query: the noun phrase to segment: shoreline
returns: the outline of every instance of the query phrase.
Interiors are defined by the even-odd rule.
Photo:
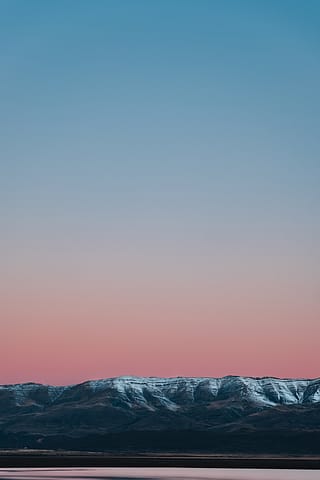
[[[240,469],[244,468],[255,469],[292,469],[313,470],[320,469],[320,456],[267,456],[269,455],[260,456],[204,454],[172,454],[168,453],[162,454],[111,454],[100,452],[48,452],[0,451],[0,468],[45,468],[110,467],[150,467],[195,468],[236,468]]]

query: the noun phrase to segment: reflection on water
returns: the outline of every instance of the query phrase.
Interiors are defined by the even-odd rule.
[[[252,469],[220,469],[198,468],[118,468],[74,468],[66,469],[62,468],[14,469],[0,469],[0,478],[11,480],[69,480],[73,479],[86,480],[178,480],[184,479],[193,480],[201,480],[205,479],[218,480],[320,480],[320,471],[296,470],[274,470]]]

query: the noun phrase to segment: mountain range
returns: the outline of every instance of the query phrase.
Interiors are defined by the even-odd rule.
[[[90,451],[145,452],[165,451],[186,452],[252,453],[320,454],[320,379],[287,379],[228,376],[221,378],[195,378],[121,377],[91,381],[69,386],[55,386],[32,383],[17,384],[0,386],[0,448],[28,448],[73,449]]]

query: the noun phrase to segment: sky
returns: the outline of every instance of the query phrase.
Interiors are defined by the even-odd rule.
[[[320,112],[320,2],[311,0],[75,0],[0,0],[0,333],[0,384],[33,381],[60,385],[119,375],[165,376],[217,376],[232,375],[298,377],[320,377],[318,351],[320,332],[320,223],[320,149],[319,138]]]

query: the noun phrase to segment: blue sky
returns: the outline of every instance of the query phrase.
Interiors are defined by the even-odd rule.
[[[287,285],[292,301],[283,321],[286,326],[297,297],[313,313],[305,322],[315,334],[316,303],[310,292],[317,292],[320,275],[317,266],[320,240],[319,211],[320,30],[319,25],[320,4],[316,1],[179,0],[143,1],[0,0],[0,70],[1,212],[3,233],[0,246],[4,256],[4,266],[13,282],[4,290],[16,299],[34,285],[34,295],[48,297],[44,279],[51,275],[67,291],[73,277],[85,264],[99,285],[122,271],[119,280],[129,292],[134,276],[141,277],[141,296],[147,296],[148,285],[160,290],[168,277],[175,284],[179,298],[179,286],[192,271],[197,273],[190,287],[208,292],[222,275],[226,289],[236,293],[241,277],[256,300],[269,288],[276,293]],[[258,294],[251,290],[263,277],[264,281]],[[16,323],[24,322],[16,311]],[[280,323],[283,312],[275,316]]]

